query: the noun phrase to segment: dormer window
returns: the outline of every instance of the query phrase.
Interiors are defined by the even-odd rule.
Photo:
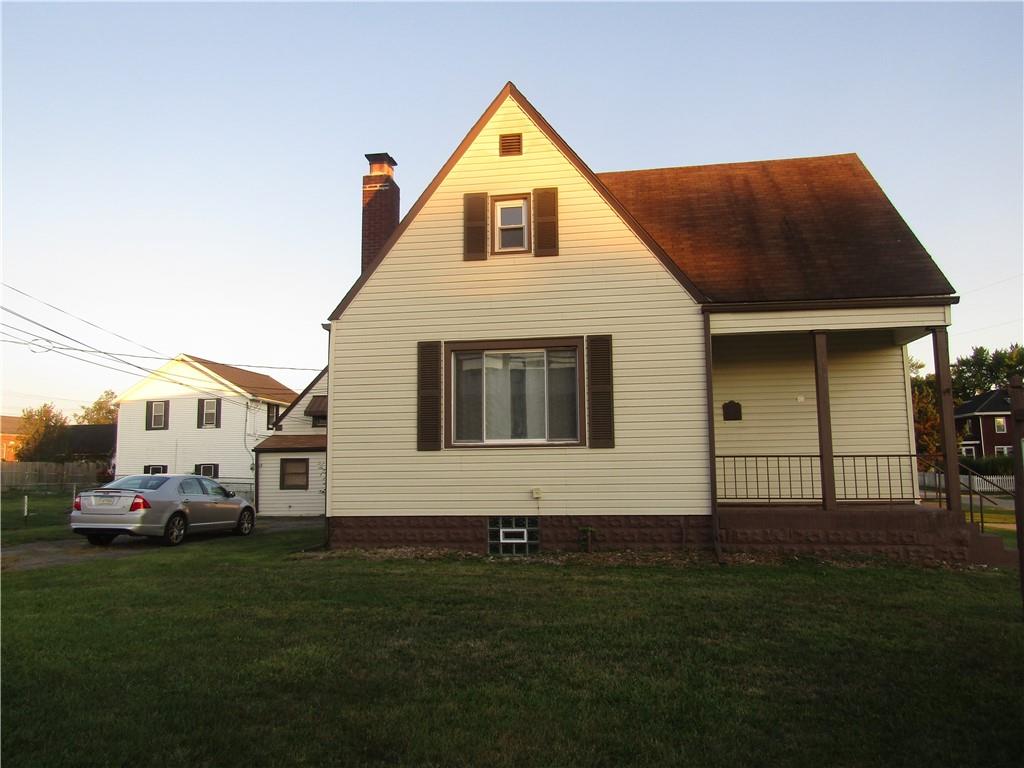
[[[515,197],[500,197],[492,198],[493,204],[493,253],[528,251],[530,246],[529,241],[529,196],[517,196]]]

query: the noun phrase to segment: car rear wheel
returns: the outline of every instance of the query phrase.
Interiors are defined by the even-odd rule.
[[[175,546],[181,543],[184,538],[186,530],[186,521],[184,515],[179,512],[172,515],[166,525],[162,539],[164,544],[168,546]]]
[[[253,532],[255,523],[254,512],[251,508],[246,508],[241,511],[235,530],[236,535],[247,536]]]
[[[88,541],[91,545],[100,546],[109,546],[116,537],[116,534],[90,534],[86,536]]]

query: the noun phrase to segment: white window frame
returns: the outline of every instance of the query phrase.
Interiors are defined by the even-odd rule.
[[[976,458],[976,451],[975,446],[971,445],[961,445],[960,448],[960,456],[965,457]]]
[[[584,364],[578,349],[564,346],[515,349],[452,350],[449,362],[449,373],[452,383],[452,444],[458,447],[480,445],[496,446],[507,445],[576,445],[581,442],[578,409],[576,414],[577,434],[575,438],[559,439],[549,439],[548,404],[548,350],[572,349],[576,352],[577,382],[579,381],[579,367]],[[507,355],[527,353],[544,352],[544,438],[520,438],[497,440],[487,438],[487,418],[486,355]],[[455,363],[456,355],[468,352],[480,353],[484,366],[481,372],[481,432],[482,440],[458,440],[456,418],[458,393],[455,375]],[[577,383],[577,405],[583,396]]]
[[[500,528],[500,543],[527,543],[528,539],[527,528]]]
[[[149,475],[164,474],[168,474],[168,465],[153,464],[151,465],[145,465],[144,468],[143,474]],[[152,471],[157,468],[160,471]],[[149,467],[148,471],[146,471],[146,467]]]
[[[166,426],[165,401],[152,401],[150,412],[150,429],[164,429]],[[157,420],[158,415],[160,420],[158,425]],[[159,405],[159,413],[156,411]]]
[[[530,209],[528,196],[518,196],[510,199],[497,199],[493,201],[492,214],[492,253],[529,252],[531,248],[530,225]],[[523,229],[523,246],[501,247],[501,233],[504,231]],[[519,225],[501,225],[501,209],[521,209],[523,223]]]
[[[1007,434],[1007,422],[1006,417],[1002,416],[994,417],[994,430],[996,434]]]
[[[994,447],[995,455],[998,456],[1012,456],[1012,445],[1001,445]]]
[[[212,479],[216,479],[216,469],[217,467],[215,463],[201,463],[198,465],[199,469],[198,476],[205,477]],[[210,474],[206,474],[206,468],[209,468]]]
[[[217,399],[203,399],[203,428],[216,427],[217,415]],[[212,411],[210,407],[212,404]]]

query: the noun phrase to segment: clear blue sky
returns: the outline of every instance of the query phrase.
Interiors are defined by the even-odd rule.
[[[3,281],[168,355],[182,351],[226,362],[318,368],[325,363],[326,333],[319,327],[355,278],[359,261],[360,183],[366,152],[387,151],[396,156],[404,210],[409,207],[506,80],[514,81],[591,167],[597,171],[857,152],[963,297],[951,330],[952,355],[1022,340],[1022,6],[1018,4],[285,5],[5,4],[3,8]],[[69,413],[105,388],[126,389],[133,377],[3,343],[3,414],[50,400]],[[143,350],[4,289],[2,304],[100,349],[145,354]],[[284,371],[279,378],[299,390],[311,374]],[[7,313],[1,322],[31,328]]]

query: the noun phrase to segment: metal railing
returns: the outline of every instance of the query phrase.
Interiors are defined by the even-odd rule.
[[[998,509],[1000,504],[980,488],[989,490],[993,487],[998,491],[1012,496],[1012,491],[992,481],[990,477],[984,476],[962,464],[958,464],[958,480],[962,493],[961,507],[965,506],[970,523],[976,523],[975,511],[977,510],[977,520],[981,532],[985,533],[985,502],[988,501],[991,508]],[[937,482],[935,483],[936,499],[940,505],[944,503],[946,492],[945,473],[942,455],[921,455],[918,462],[924,467],[931,469]]]
[[[778,454],[716,455],[717,499],[724,501],[751,501],[766,502],[789,501],[818,501],[822,499],[820,463],[819,454],[782,455]],[[841,454],[833,457],[837,501],[913,501],[918,498],[915,456],[907,454]]]

